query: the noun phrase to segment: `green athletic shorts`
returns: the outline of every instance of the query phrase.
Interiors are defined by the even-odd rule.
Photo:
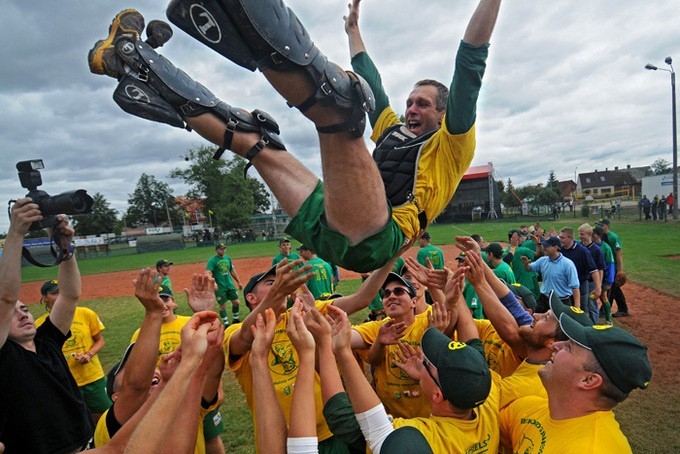
[[[381,231],[365,239],[357,245],[350,246],[347,237],[329,228],[325,220],[325,215],[323,189],[323,184],[320,180],[316,187],[287,226],[285,232],[313,250],[323,259],[338,266],[357,272],[370,272],[383,266],[396,254],[402,246],[404,241],[404,236],[401,230],[391,217],[390,207],[390,220]]]
[[[229,289],[219,290],[216,293],[216,298],[219,305],[224,305],[228,302],[235,301],[233,300],[238,300],[238,295],[234,287]]]
[[[224,425],[222,417],[218,407],[216,409],[208,413],[205,417],[203,421],[204,439],[209,440],[215,437],[220,435],[224,430]]]
[[[106,391],[106,378],[102,376],[102,378],[79,388],[83,394],[86,405],[91,413],[102,413],[111,407],[112,403]]]

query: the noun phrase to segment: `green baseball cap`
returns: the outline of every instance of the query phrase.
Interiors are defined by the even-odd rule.
[[[425,356],[437,369],[442,392],[446,400],[456,407],[462,409],[471,409],[483,404],[490,392],[492,380],[488,365],[483,355],[473,347],[462,342],[454,341],[432,326],[424,332],[421,341],[421,347]]]
[[[432,448],[422,432],[411,426],[402,426],[391,432],[385,439],[382,445],[381,452],[386,452],[392,454],[426,454],[433,453]]]
[[[160,285],[158,289],[158,295],[161,296],[167,296],[175,298],[174,297],[174,292],[166,285]]]
[[[44,282],[41,288],[41,294],[44,295],[50,294],[58,292],[58,281],[55,279]]]
[[[506,281],[506,284],[511,292],[517,297],[521,298],[521,299],[525,306],[533,311],[536,311],[537,304],[535,296],[531,290],[525,286],[521,284],[517,283],[509,284]]]
[[[403,278],[400,274],[394,272],[390,272],[386,278],[384,282],[381,287],[382,291],[388,283],[395,281],[405,285],[410,295],[412,298],[416,297],[417,293],[415,288],[411,282],[407,279]]]
[[[562,302],[557,294],[553,291],[551,291],[549,297],[550,308],[557,319],[559,320],[562,314],[565,314],[583,326],[593,326],[593,322],[587,314],[582,309],[567,305]]]
[[[626,394],[637,388],[643,389],[647,388],[652,376],[652,370],[647,351],[647,347],[631,334],[622,329],[609,325],[584,326],[564,313],[559,319],[562,330],[571,340],[584,348],[592,351],[598,362],[612,383],[621,391]]]

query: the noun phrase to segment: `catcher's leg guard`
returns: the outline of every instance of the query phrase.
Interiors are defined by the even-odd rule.
[[[323,133],[349,131],[358,137],[362,135],[365,127],[365,112],[371,112],[376,106],[370,86],[359,76],[346,71],[328,60],[315,45],[293,11],[280,0],[172,0],[167,10],[168,18],[180,28],[234,62],[252,71],[256,67],[263,70],[287,72],[302,68],[310,77],[318,89],[305,101],[296,107],[303,112],[317,104],[322,107],[335,107],[346,112],[346,121],[338,125],[316,128]]]
[[[245,157],[249,161],[267,145],[284,151],[285,147],[279,136],[279,127],[273,118],[264,112],[256,110],[251,113],[243,109],[233,107],[218,99],[212,92],[179,69],[145,42],[138,40],[134,43],[128,42],[117,47],[119,56],[131,70],[121,79],[114,93],[114,100],[124,111],[140,117],[169,124],[176,127],[188,128],[184,120],[187,117],[193,117],[206,113],[211,113],[224,121],[226,125],[223,145],[214,156],[216,160],[221,156],[225,149],[230,148],[234,132],[239,131],[260,133],[261,139],[247,153]]]

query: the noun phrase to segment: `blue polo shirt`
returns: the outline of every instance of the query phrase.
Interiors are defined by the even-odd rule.
[[[547,256],[541,257],[530,264],[532,271],[540,271],[542,276],[541,293],[545,295],[549,295],[550,291],[554,290],[560,298],[567,297],[573,295],[573,289],[580,288],[576,267],[572,261],[560,254],[557,259],[552,260]]]
[[[603,251],[600,246],[593,241],[587,246],[585,246],[590,252],[596,267],[599,270],[603,270],[606,268],[606,264]]]
[[[567,249],[561,247],[560,251],[564,256],[573,262],[576,267],[579,282],[582,283],[591,279],[590,275],[593,271],[597,271],[597,267],[589,250],[580,243],[574,242],[571,248]]]

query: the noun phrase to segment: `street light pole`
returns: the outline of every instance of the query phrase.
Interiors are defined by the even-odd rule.
[[[672,63],[672,59],[670,56],[665,58],[665,63],[669,65],[671,69],[659,68],[649,63],[645,65],[645,69],[650,70],[662,70],[671,73],[672,103],[672,118],[673,148],[673,199],[674,199],[672,208],[673,212],[673,219],[678,220],[678,174],[677,151],[677,131],[676,108],[676,97],[675,72]]]

